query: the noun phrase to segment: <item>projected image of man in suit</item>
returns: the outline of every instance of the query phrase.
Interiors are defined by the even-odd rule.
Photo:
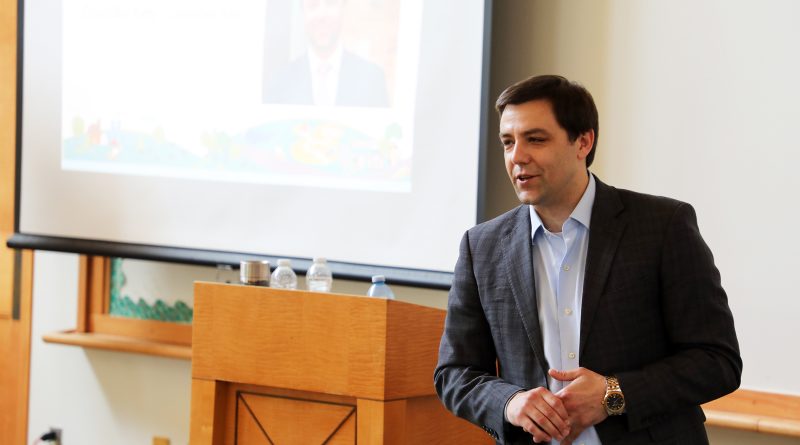
[[[512,85],[501,94],[496,103],[507,172],[522,206],[467,231],[462,240],[434,380],[439,397],[448,409],[485,429],[498,443],[521,444],[536,442],[598,444],[708,444],[701,404],[731,392],[739,386],[742,366],[733,320],[711,252],[700,235],[694,209],[687,203],[615,188],[604,183],[587,170],[595,156],[599,128],[597,110],[590,94],[581,86],[559,76],[537,76]]]
[[[344,18],[345,0],[302,0],[303,23],[308,47],[305,53],[282,68],[278,69],[266,84],[264,94],[264,103],[333,106],[387,107],[389,103],[383,70],[376,64],[365,59],[346,49],[342,41]]]

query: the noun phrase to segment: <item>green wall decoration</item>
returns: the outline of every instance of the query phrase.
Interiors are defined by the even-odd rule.
[[[191,323],[193,318],[193,309],[181,300],[177,300],[173,307],[158,298],[152,306],[140,297],[137,303],[127,295],[122,295],[122,289],[125,283],[126,279],[122,266],[123,258],[111,258],[110,299],[109,315],[147,320],[152,320],[185,323]]]

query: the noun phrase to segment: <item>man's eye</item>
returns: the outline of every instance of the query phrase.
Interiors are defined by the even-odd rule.
[[[508,148],[512,146],[513,146],[514,143],[513,140],[502,140],[501,142],[504,148]]]
[[[541,143],[545,141],[545,139],[540,137],[529,137],[528,140],[529,143]]]

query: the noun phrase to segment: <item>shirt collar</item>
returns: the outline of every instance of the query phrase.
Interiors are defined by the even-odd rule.
[[[596,193],[596,183],[593,174],[589,173],[589,183],[582,197],[579,202],[573,210],[568,219],[573,219],[584,226],[588,230],[590,226],[591,215]],[[529,205],[529,209],[531,222],[531,238],[534,238],[539,228],[544,228],[542,221],[535,210],[533,205]]]
[[[589,229],[591,217],[596,191],[596,183],[593,174],[589,173],[589,183],[581,199],[570,216],[570,218],[574,219],[583,225],[587,229]]]

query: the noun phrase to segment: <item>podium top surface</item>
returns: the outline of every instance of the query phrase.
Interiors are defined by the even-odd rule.
[[[359,296],[276,289],[260,287],[197,282],[195,286],[192,378],[218,380],[379,400],[390,400],[434,394],[433,375],[446,311],[400,301]]]

